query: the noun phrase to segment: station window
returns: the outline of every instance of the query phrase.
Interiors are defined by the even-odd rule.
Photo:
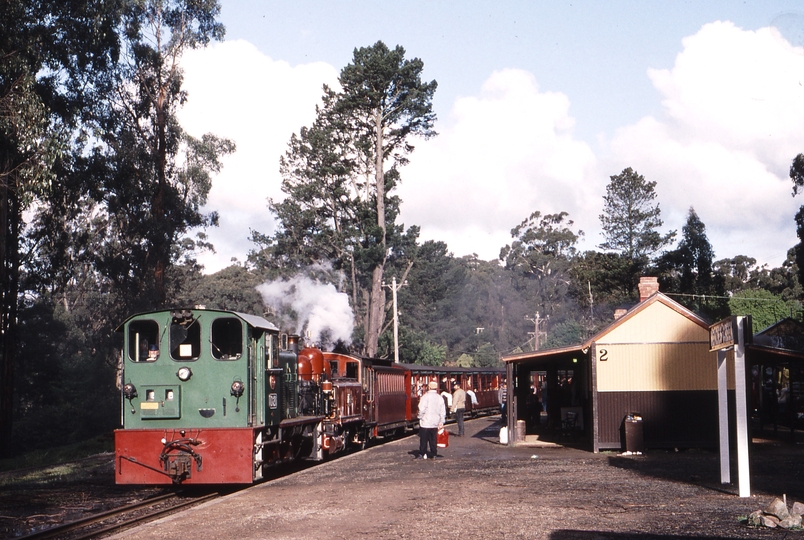
[[[224,318],[219,318],[213,321],[211,329],[211,339],[212,353],[213,357],[219,360],[235,360],[241,357],[243,350],[243,338],[242,323],[239,318],[229,317]]]
[[[201,345],[201,332],[199,322],[191,316],[185,317],[178,317],[174,316],[170,328],[170,352],[173,359],[181,361],[189,361],[196,360],[200,355]]]
[[[128,350],[129,358],[135,362],[153,362],[157,360],[159,356],[159,326],[157,322],[153,320],[135,320],[130,323],[128,327]]]

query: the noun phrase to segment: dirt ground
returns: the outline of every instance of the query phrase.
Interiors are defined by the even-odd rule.
[[[467,437],[453,438],[436,460],[413,460],[419,441],[415,436],[382,445],[281,478],[115,536],[119,538],[294,539],[323,538],[533,538],[594,540],[613,538],[804,538],[804,532],[753,528],[740,521],[753,511],[765,508],[774,498],[786,495],[788,505],[804,499],[801,446],[764,441],[752,445],[751,468],[751,497],[739,498],[735,463],[732,467],[732,484],[721,485],[718,452],[698,450],[679,452],[649,451],[640,456],[624,456],[613,452],[596,454],[574,447],[509,447],[498,444],[499,417],[477,419],[467,423]]]

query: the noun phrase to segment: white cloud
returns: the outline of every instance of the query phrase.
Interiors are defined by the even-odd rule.
[[[408,226],[414,224],[422,226],[422,239],[444,240],[456,257],[476,252],[481,259],[490,260],[497,258],[502,247],[511,242],[510,230],[536,210],[548,213],[568,211],[570,218],[581,224],[590,206],[596,204],[600,194],[594,189],[589,189],[588,177],[594,158],[588,145],[572,138],[573,119],[568,115],[569,101],[564,94],[540,91],[534,76],[522,70],[502,70],[492,74],[483,86],[479,96],[457,99],[449,118],[438,125],[439,136],[429,141],[417,143],[409,165],[402,170],[402,184],[398,193],[403,198],[402,219]]]
[[[207,230],[208,234],[217,251],[217,255],[204,255],[200,259],[210,273],[228,265],[232,256],[244,261],[247,251],[255,246],[248,240],[250,228],[266,233],[273,232],[273,223],[267,208],[267,197],[281,198],[279,161],[292,134],[313,121],[324,83],[337,85],[337,70],[325,63],[313,63],[292,67],[285,62],[274,60],[260,52],[251,44],[239,40],[219,43],[202,50],[189,51],[182,60],[189,99],[180,116],[181,123],[189,133],[197,137],[208,132],[234,140],[238,151],[225,159],[223,172],[214,179],[206,210],[219,211],[220,227]]]
[[[591,249],[602,241],[598,217],[609,178],[628,166],[656,182],[666,228],[681,230],[691,205],[696,208],[719,258],[745,254],[778,266],[788,249],[797,243],[793,218],[803,199],[791,197],[792,185],[787,175],[792,158],[804,149],[804,49],[790,45],[773,28],[745,31],[727,22],[715,22],[686,39],[672,69],[646,70],[661,100],[661,112],[614,131],[600,156],[574,135],[569,99],[565,94],[541,90],[534,75],[524,70],[504,69],[492,73],[477,94],[458,98],[435,126],[440,135],[428,141],[418,140],[409,165],[401,169],[402,222],[423,227],[421,239],[443,240],[457,257],[476,252],[481,259],[493,260],[510,240],[510,230],[537,209],[544,213],[566,212],[587,235],[582,247]],[[292,133],[312,123],[323,84],[337,85],[337,70],[328,64],[314,63],[293,67],[264,55],[247,42],[233,41],[188,54],[183,62],[190,99],[180,119],[188,131],[197,136],[209,131],[236,140],[239,152],[226,160],[224,172],[215,179],[208,207],[221,213],[221,228],[208,231],[219,255],[202,259],[210,272],[227,265],[230,257],[244,258],[252,245],[248,241],[249,227],[270,234],[274,229],[265,204],[268,197],[281,197],[278,162]]]
[[[718,259],[743,254],[774,266],[783,262],[786,251],[797,242],[793,219],[798,206],[804,202],[791,197],[792,184],[787,175],[792,158],[804,148],[804,49],[793,47],[773,29],[766,28],[753,32],[742,30],[727,22],[717,22],[703,26],[698,33],[683,40],[683,48],[671,70],[649,70],[648,74],[662,98],[663,114],[658,118],[649,117],[617,131],[611,142],[610,176],[629,166],[650,180],[656,181],[666,226],[680,230],[692,205],[705,225]]]

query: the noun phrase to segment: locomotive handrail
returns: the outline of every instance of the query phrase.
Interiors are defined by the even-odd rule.
[[[120,455],[118,462],[118,474],[122,474],[122,460],[126,460],[132,463],[140,466],[165,476],[171,477],[171,475],[164,471],[140,462],[136,458]]]

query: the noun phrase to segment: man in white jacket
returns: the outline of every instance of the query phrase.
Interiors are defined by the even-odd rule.
[[[431,381],[428,386],[428,391],[420,398],[418,406],[419,432],[420,441],[419,454],[416,459],[434,459],[437,454],[437,434],[439,429],[443,428],[446,416],[446,409],[443,398],[438,394],[438,383],[435,381]]]

